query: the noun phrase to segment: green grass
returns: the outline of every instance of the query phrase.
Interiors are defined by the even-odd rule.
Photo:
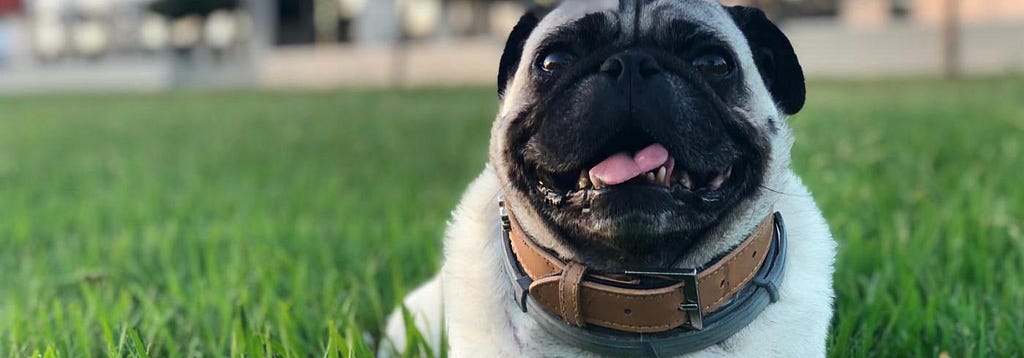
[[[463,188],[482,169],[495,100],[489,88],[400,92],[345,91],[321,93],[214,92],[149,95],[36,97],[0,100],[0,357],[49,356],[365,356],[365,335],[376,335],[399,296],[433,274],[440,263],[443,225]],[[834,356],[935,356],[944,351],[956,356],[1000,356],[1024,353],[1024,180],[1024,79],[967,81],[833,82],[812,84],[808,109],[792,121],[798,133],[794,164],[816,195],[841,245],[836,277],[838,303],[829,349]]]

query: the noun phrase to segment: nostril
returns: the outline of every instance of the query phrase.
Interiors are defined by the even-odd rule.
[[[612,76],[617,77],[621,75],[625,66],[620,58],[618,56],[611,58],[607,59],[602,65],[600,69],[601,72]]]
[[[653,76],[662,72],[662,68],[660,66],[654,58],[649,56],[644,56],[640,61],[638,71],[641,77],[649,77]]]
[[[600,67],[600,72],[622,81],[627,81],[631,78],[634,80],[645,80],[663,72],[662,68],[656,59],[652,56],[642,52],[634,51],[630,51],[625,53],[615,55],[607,59]]]

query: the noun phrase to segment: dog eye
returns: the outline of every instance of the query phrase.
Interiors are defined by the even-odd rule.
[[[697,57],[692,61],[692,65],[696,71],[702,75],[709,76],[727,76],[732,70],[732,66],[724,56],[715,54],[705,55]]]
[[[539,64],[542,70],[546,72],[554,72],[562,70],[568,67],[574,59],[573,56],[565,52],[552,52],[544,57],[542,61]]]

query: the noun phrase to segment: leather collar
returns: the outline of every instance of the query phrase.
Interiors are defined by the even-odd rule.
[[[502,202],[501,211],[507,262],[506,267],[516,289],[516,300],[525,313],[528,307],[543,309],[541,314],[531,314],[535,319],[552,316],[569,327],[552,327],[551,322],[541,322],[543,326],[567,338],[598,346],[609,337],[612,346],[630,346],[616,332],[627,335],[640,334],[640,341],[644,341],[644,334],[660,334],[665,338],[678,333],[694,337],[696,343],[683,343],[666,340],[666,346],[679,346],[684,352],[720,342],[745,326],[771,302],[778,299],[777,287],[785,261],[785,231],[778,213],[768,215],[743,242],[724,256],[701,269],[606,272],[595,272],[578,263],[563,261],[551,252],[537,245],[521,228],[511,212],[506,211]],[[716,332],[699,332],[705,328],[705,315],[710,315]],[[649,336],[643,346],[653,349],[654,336]],[[597,331],[598,335],[583,331]]]

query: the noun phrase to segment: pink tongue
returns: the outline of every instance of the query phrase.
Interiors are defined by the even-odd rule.
[[[600,179],[605,185],[617,185],[628,181],[642,174],[653,170],[665,164],[668,160],[669,155],[666,149],[660,144],[653,144],[631,156],[625,152],[616,153],[595,166],[589,171],[590,177]]]

